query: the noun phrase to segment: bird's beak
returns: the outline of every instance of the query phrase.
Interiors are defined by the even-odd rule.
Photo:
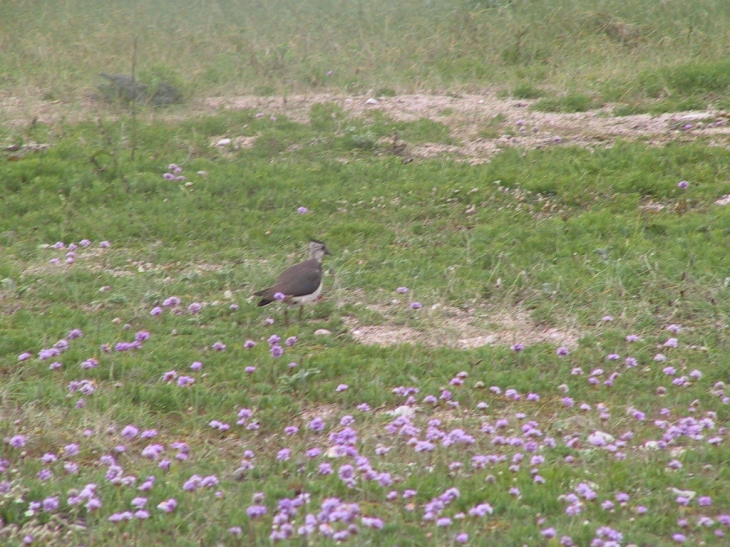
[[[331,257],[332,253],[325,247],[324,251],[325,255],[330,255]]]

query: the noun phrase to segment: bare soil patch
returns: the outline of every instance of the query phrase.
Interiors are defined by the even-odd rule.
[[[518,343],[526,347],[534,344],[545,343],[575,348],[581,334],[574,326],[550,327],[534,323],[526,311],[517,309],[490,313],[441,308],[430,312],[427,321],[421,321],[417,327],[404,325],[362,325],[350,318],[346,322],[354,339],[362,344],[386,346],[402,344],[421,344],[432,347],[443,346],[461,349],[472,349],[487,345],[501,345],[510,346]]]
[[[672,141],[690,141],[700,138],[708,139],[712,144],[727,146],[730,133],[726,113],[706,111],[680,112],[654,116],[647,114],[616,117],[612,115],[613,105],[583,113],[548,113],[530,110],[532,101],[501,99],[492,94],[451,96],[418,94],[374,99],[361,96],[356,97],[331,94],[311,94],[285,97],[235,97],[206,99],[203,104],[210,109],[251,109],[260,111],[262,115],[285,115],[297,122],[308,123],[311,106],[317,103],[334,103],[353,116],[360,117],[370,111],[379,110],[400,121],[416,121],[425,118],[445,124],[450,128],[452,138],[460,142],[459,146],[431,143],[408,147],[406,155],[413,157],[431,158],[445,154],[473,164],[483,163],[505,148],[538,149],[550,146],[576,145],[585,147],[612,146],[618,139],[629,140],[641,139],[656,146]]]

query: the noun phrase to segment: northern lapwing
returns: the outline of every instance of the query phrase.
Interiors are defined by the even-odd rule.
[[[331,254],[323,242],[312,239],[309,246],[310,258],[287,269],[279,276],[273,286],[253,294],[262,297],[257,306],[264,306],[275,301],[281,301],[290,306],[300,306],[299,318],[301,322],[304,304],[314,302],[319,298],[323,287],[322,261],[324,256]],[[284,311],[285,324],[288,324],[287,307]]]

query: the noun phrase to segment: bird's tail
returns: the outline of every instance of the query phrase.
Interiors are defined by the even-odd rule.
[[[256,296],[261,296],[262,298],[257,304],[257,306],[262,307],[274,301],[273,297],[270,293],[270,289],[266,289],[264,290],[253,293],[255,297]]]

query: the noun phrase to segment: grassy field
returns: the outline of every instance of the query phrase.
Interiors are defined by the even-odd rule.
[[[311,1],[273,0],[258,2],[184,0],[172,2],[103,1],[95,0],[39,1],[19,0],[0,4],[0,93],[17,96],[29,95],[72,103],[81,102],[101,83],[98,72],[129,73],[136,38],[138,77],[150,83],[165,81],[182,87],[187,98],[248,93],[278,95],[334,89],[353,94],[385,94],[417,91],[440,92],[498,90],[506,96],[542,99],[538,109],[580,111],[605,103],[621,103],[627,112],[703,108],[708,105],[728,109],[727,92],[730,85],[730,4],[713,0],[647,2],[643,0],[497,0]]]
[[[536,100],[536,109],[575,112],[614,100],[625,113],[723,105],[727,83],[728,8],[717,2],[587,2],[280,2],[191,2],[150,6],[128,2],[17,2],[0,4],[0,92],[5,99],[60,101],[75,117],[30,121],[3,114],[0,136],[0,545],[80,546],[356,545],[361,546],[618,546],[725,545],[730,534],[729,406],[730,222],[730,155],[726,135],[673,127],[660,137],[576,146],[557,139],[540,148],[505,146],[483,163],[405,155],[397,144],[451,146],[463,139],[440,118],[404,121],[376,108],[357,116],[336,101],[312,105],[306,120],[254,108],[201,114],[189,101],[213,95],[339,92],[391,95],[407,91],[483,90]],[[259,309],[252,293],[268,286],[282,269],[304,258],[310,237],[327,243],[324,298],[286,325],[277,305]],[[141,107],[135,118],[122,106],[97,101],[86,111],[83,97],[96,88],[98,71],[129,72],[133,36],[139,37],[138,76],[182,87],[187,103],[166,110]],[[484,139],[531,132],[502,115],[474,131]]]

